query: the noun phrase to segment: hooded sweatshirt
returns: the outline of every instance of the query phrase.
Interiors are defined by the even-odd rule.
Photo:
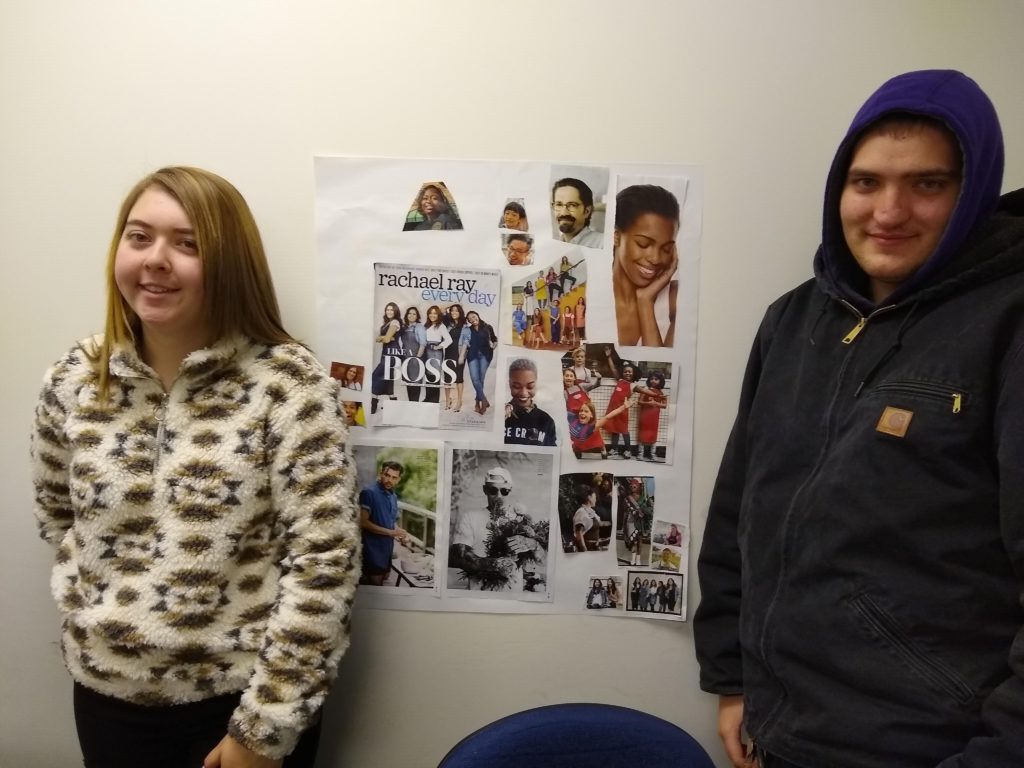
[[[702,599],[693,623],[703,689],[720,695],[743,695],[745,725],[755,742],[770,753],[807,768],[1018,768],[1024,764],[1024,432],[1024,230],[1020,193],[999,202],[1003,155],[998,121],[990,102],[973,81],[954,71],[903,74],[883,85],[858,112],[836,155],[826,184],[823,239],[814,261],[816,277],[777,300],[767,310],[748,361],[739,408],[712,497],[699,563]],[[878,120],[896,112],[939,120],[955,135],[962,159],[960,195],[933,255],[877,307],[870,298],[869,283],[844,242],[838,205],[850,159],[861,136]]]

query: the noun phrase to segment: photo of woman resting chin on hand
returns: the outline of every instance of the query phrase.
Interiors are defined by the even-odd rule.
[[[678,281],[671,279],[677,269],[679,260],[676,242],[680,219],[680,207],[677,199],[671,192],[657,185],[644,184],[626,187],[617,194],[616,201],[612,279],[615,304],[618,344],[628,346],[671,347],[673,342]]]

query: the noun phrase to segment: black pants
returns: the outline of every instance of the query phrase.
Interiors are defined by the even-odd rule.
[[[74,688],[74,711],[78,736],[86,768],[199,768],[207,754],[226,736],[228,722],[240,699],[240,694],[229,694],[197,702],[178,705],[150,707],[130,703],[100,694],[75,683]],[[319,721],[302,734],[294,752],[284,760],[284,768],[314,768],[321,727]]]
[[[758,757],[762,768],[802,768],[796,764],[783,760],[783,759],[764,752],[758,749]]]

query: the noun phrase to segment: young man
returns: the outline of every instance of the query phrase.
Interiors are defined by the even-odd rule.
[[[509,265],[516,266],[527,265],[532,263],[532,237],[522,234],[513,234],[508,236],[505,245],[505,254]]]
[[[507,499],[513,489],[512,476],[504,467],[492,467],[485,472],[482,488],[486,501],[486,509],[465,508],[453,513],[450,525],[447,584],[449,589],[523,592],[545,589],[548,541],[538,529],[535,519],[521,507]]]
[[[1004,148],[995,109],[976,83],[956,71],[928,71],[904,74],[885,83],[860,109],[832,164],[825,193],[823,240],[814,261],[816,277],[773,303],[765,316],[748,363],[738,415],[716,484],[699,562],[702,602],[694,619],[702,688],[720,695],[719,730],[733,765],[750,765],[739,735],[744,723],[762,767],[1007,768],[1024,765],[1024,613],[1024,246],[1024,211],[999,200]]]
[[[406,541],[407,532],[396,524],[399,516],[397,495],[394,490],[400,479],[403,468],[399,462],[385,461],[381,466],[377,482],[361,491],[359,496],[360,514],[360,526],[362,530],[363,554],[363,569],[360,584],[380,586],[390,571],[395,539]]]

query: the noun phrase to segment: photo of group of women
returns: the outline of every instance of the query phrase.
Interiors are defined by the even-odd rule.
[[[560,262],[538,270],[526,278],[513,283],[511,291],[511,344],[518,347],[563,351],[580,343],[586,334],[586,293],[587,279],[586,260],[577,247],[571,252],[562,256]]]
[[[701,182],[697,168],[632,164],[600,166],[503,162],[316,158],[316,228],[320,255],[317,348],[330,362],[346,418],[361,443],[356,457],[368,516],[363,529],[373,560],[361,581],[374,606],[425,610],[594,611],[606,615],[685,619],[685,596],[679,595],[686,574]],[[629,607],[632,571],[662,575],[665,611]],[[438,497],[425,502],[420,489],[430,482],[417,443],[445,435],[433,457]],[[654,509],[655,486],[674,506]],[[627,460],[650,471],[615,472]],[[658,577],[648,591],[658,596]]]
[[[646,618],[677,620],[685,615],[686,599],[684,586],[685,578],[683,574],[668,574],[658,571],[648,571],[628,570],[626,577],[626,603],[625,610],[627,614],[639,614]]]
[[[370,424],[432,426],[450,429],[489,430],[492,425],[491,401],[494,397],[496,375],[490,370],[498,340],[494,328],[499,307],[500,274],[496,271],[381,263],[375,264],[374,307],[379,323],[373,330],[374,367],[371,374]]]

